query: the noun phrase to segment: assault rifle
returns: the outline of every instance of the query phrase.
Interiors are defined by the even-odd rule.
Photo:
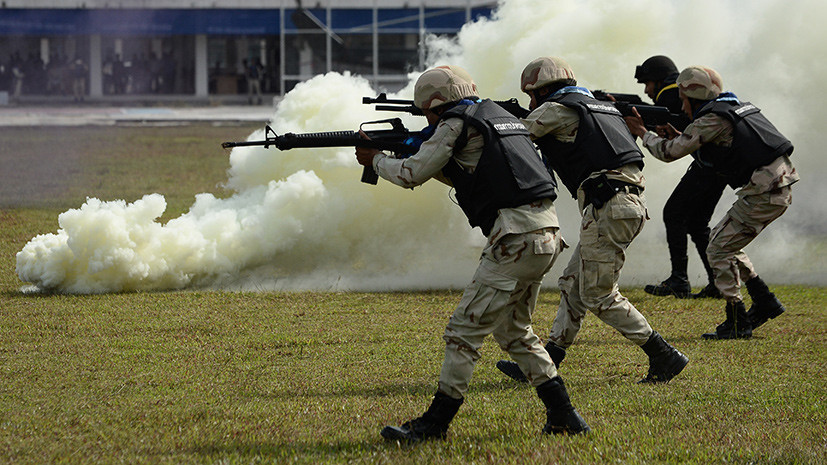
[[[681,131],[688,123],[684,115],[671,113],[666,107],[656,106],[645,104],[637,94],[610,93],[616,99],[612,104],[620,111],[623,116],[633,116],[633,108],[637,109],[642,118],[647,129],[654,130],[656,126],[663,125],[670,123]],[[375,98],[363,97],[363,104],[374,104],[377,111],[387,111],[406,112],[413,115],[423,115],[422,111],[414,105],[412,100],[394,99],[388,99],[385,93],[381,93]],[[526,118],[531,111],[521,107],[516,98],[494,102],[517,118]],[[597,100],[610,101],[607,92],[601,90],[591,91]]]
[[[593,95],[597,100],[606,101],[611,101],[611,99],[607,96],[611,95],[617,103],[618,102],[639,105],[648,105],[636,94],[631,94],[608,92],[601,90],[595,90],[591,91]]]
[[[306,133],[301,134],[289,133],[278,135],[269,125],[265,126],[265,140],[221,143],[223,148],[250,146],[262,146],[266,148],[273,146],[282,151],[297,148],[342,147],[366,147],[394,153],[398,157],[405,157],[416,153],[424,138],[421,131],[410,131],[403,124],[399,117],[361,123],[359,131],[341,131]],[[362,104],[376,104],[376,110],[385,111],[406,112],[412,115],[423,115],[422,111],[414,105],[412,100],[388,99],[385,93],[380,93],[376,98],[364,97]],[[521,107],[515,98],[505,101],[495,102],[517,117],[525,117],[530,111]],[[365,166],[360,181],[370,184],[377,184],[378,176],[372,166]],[[367,126],[389,125],[391,129],[366,129]],[[363,131],[369,139],[365,139],[359,133]]]
[[[376,104],[375,109],[379,111],[387,111],[406,112],[413,115],[423,115],[422,111],[414,105],[412,100],[394,99],[388,99],[385,93],[381,93],[375,98],[367,97],[363,97],[362,104]],[[502,101],[496,101],[494,102],[517,118],[524,118],[531,112],[527,109],[521,107],[516,97],[511,99]]]
[[[411,132],[404,126],[399,118],[381,120],[365,122],[360,125],[360,130],[364,132],[370,139],[363,138],[358,131],[341,131],[306,133],[299,134],[289,133],[278,135],[269,125],[265,126],[265,140],[234,142],[225,142],[221,144],[223,148],[250,146],[262,146],[266,148],[273,146],[282,151],[297,148],[340,147],[367,147],[392,152],[400,156],[409,156],[418,151],[418,140],[422,140],[420,132]],[[365,166],[363,170],[361,182],[377,185],[378,175],[371,166]],[[390,125],[390,129],[365,129],[367,126]]]
[[[644,122],[645,127],[650,130],[654,130],[658,126],[669,124],[682,131],[689,122],[686,116],[682,114],[671,113],[668,108],[660,106],[651,105],[643,102],[639,96],[635,94],[613,93],[600,90],[596,90],[591,92],[597,100],[610,102],[620,111],[623,116],[634,116],[633,108],[637,110]],[[614,96],[615,102],[610,100],[608,95]]]

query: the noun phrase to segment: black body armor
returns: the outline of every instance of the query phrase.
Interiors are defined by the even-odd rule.
[[[713,101],[699,112],[695,119],[709,113],[713,113],[729,120],[733,125],[733,142],[730,147],[708,144],[703,145],[697,153],[698,161],[726,178],[727,183],[734,188],[742,187],[748,183],[753,172],[758,168],[769,164],[781,156],[791,154],[793,150],[793,144],[776,129],[763,115],[758,108],[748,102],[722,101]]]
[[[615,169],[634,162],[643,168],[643,156],[620,113],[613,105],[599,101],[579,93],[568,93],[551,99],[579,112],[580,120],[576,137],[574,143],[562,142],[549,134],[535,141],[539,147],[547,163],[557,174],[574,198],[576,199],[578,186],[593,173],[607,169]]]
[[[443,169],[443,174],[451,180],[456,192],[456,199],[472,226],[481,228],[483,233],[488,236],[498,215],[498,209],[516,207],[547,198],[552,200],[556,198],[556,182],[552,174],[545,167],[541,157],[532,143],[527,130],[521,121],[490,100],[485,100],[475,105],[458,105],[444,113],[441,118],[462,118],[465,124],[454,148],[454,153],[458,153],[465,145],[468,124],[473,127],[484,137],[484,149],[473,173],[467,173],[453,158]]]

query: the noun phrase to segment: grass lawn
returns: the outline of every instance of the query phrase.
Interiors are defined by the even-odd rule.
[[[442,357],[444,324],[461,296],[459,291],[396,293],[153,292],[79,296],[21,294],[14,256],[33,235],[55,231],[58,214],[83,202],[86,195],[132,200],[155,190],[168,197],[167,218],[181,215],[197,192],[220,192],[216,185],[226,179],[226,157],[216,141],[242,139],[253,127],[218,128],[197,125],[180,128],[67,128],[60,144],[43,139],[43,128],[0,128],[0,144],[14,149],[0,156],[5,167],[21,161],[8,155],[24,153],[31,160],[48,160],[61,152],[76,158],[52,167],[58,174],[49,182],[36,172],[14,189],[4,187],[0,225],[0,463],[683,463],[827,463],[827,298],[824,287],[771,286],[789,310],[759,329],[751,340],[719,342],[699,338],[723,319],[722,301],[650,297],[639,289],[622,290],[663,336],[691,358],[686,371],[667,385],[637,385],[649,366],[645,354],[590,314],[560,370],[575,405],[594,430],[582,437],[544,437],[539,434],[545,417],[532,388],[504,379],[493,365],[503,354],[491,339],[485,346],[466,400],[451,428],[448,441],[404,447],[382,441],[379,430],[423,414],[435,389]],[[548,333],[560,296],[554,289],[542,292],[534,327],[542,337]]]

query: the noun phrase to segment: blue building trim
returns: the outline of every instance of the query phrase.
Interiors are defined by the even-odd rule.
[[[3,35],[48,36],[95,34],[125,36],[165,35],[280,35],[280,9],[34,9],[0,9],[0,30]],[[378,29],[380,33],[419,32],[419,9],[378,9]],[[345,33],[370,33],[372,29],[372,9],[331,9],[331,26],[334,31]],[[465,9],[447,8],[426,8],[424,14],[426,31],[440,33],[458,31],[466,21]],[[303,30],[328,27],[326,9],[309,9],[304,12],[293,9],[284,9],[285,33],[290,34]],[[491,8],[473,8],[472,19],[490,15]]]
[[[5,35],[79,35],[90,34],[113,35],[183,35],[206,34],[245,35],[279,34],[279,10],[256,10],[222,9],[199,10],[195,9],[108,9],[104,10],[34,9],[0,9],[0,31]]]

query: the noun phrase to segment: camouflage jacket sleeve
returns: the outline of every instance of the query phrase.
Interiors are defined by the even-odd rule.
[[[579,125],[579,116],[576,111],[556,102],[546,102],[539,106],[526,117],[522,121],[528,130],[532,139],[536,140],[546,135],[551,134],[560,141],[572,143],[575,139]]]
[[[675,161],[698,150],[704,144],[711,143],[716,145],[731,146],[732,142],[732,124],[722,117],[712,114],[707,114],[689,124],[681,135],[669,140],[658,136],[655,132],[647,131],[642,138],[643,144],[654,157],[665,162]]]
[[[452,118],[440,122],[432,137],[422,144],[418,152],[408,158],[397,159],[382,153],[374,157],[373,164],[375,170],[381,177],[401,187],[412,188],[422,184],[432,177],[445,183],[445,179],[441,174],[442,169],[454,155],[453,151],[455,143],[462,130],[463,122],[460,118]],[[473,171],[479,159],[483,143],[481,135],[471,127],[468,132],[468,141],[465,147],[458,156],[454,157],[461,166],[469,171]]]

